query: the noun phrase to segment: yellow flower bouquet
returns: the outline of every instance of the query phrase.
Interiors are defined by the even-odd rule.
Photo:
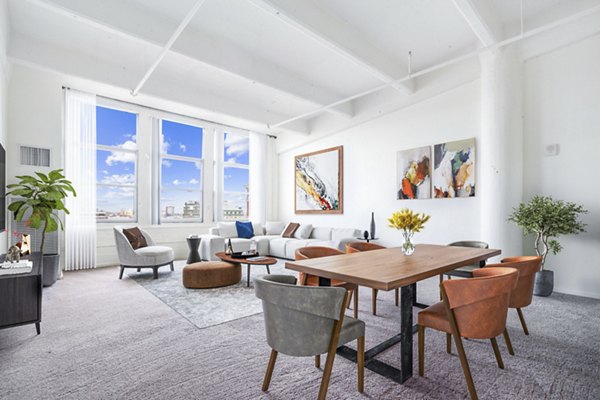
[[[404,241],[402,248],[405,255],[411,255],[414,251],[414,246],[410,240],[415,232],[420,232],[424,227],[426,222],[430,219],[429,215],[422,213],[416,213],[406,207],[400,211],[394,212],[390,218],[388,218],[389,227],[397,229],[402,231]]]

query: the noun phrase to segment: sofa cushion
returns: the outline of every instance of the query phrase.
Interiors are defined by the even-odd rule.
[[[269,255],[276,257],[284,258],[286,257],[285,253],[286,243],[293,241],[297,241],[297,239],[277,237],[270,240],[269,245]]]
[[[342,239],[355,238],[359,236],[360,236],[360,232],[358,230],[351,228],[333,228],[332,231],[332,235],[331,240],[336,241],[341,241]]]
[[[237,233],[237,237],[241,238],[250,239],[255,236],[254,235],[254,231],[253,224],[250,222],[235,221],[235,224]]]
[[[138,227],[126,229],[122,231],[134,250],[148,246],[147,242],[144,236]]]
[[[257,251],[259,255],[263,256],[270,255],[270,243],[271,239],[277,238],[281,238],[277,235],[264,235],[262,236],[256,236],[253,238],[257,243]]]
[[[286,227],[283,232],[282,235],[283,238],[293,238],[294,236],[295,231],[299,228],[300,224],[296,223],[290,222]]]
[[[313,227],[313,229],[310,238],[315,239],[328,241],[331,240],[331,233],[332,229],[328,227]]]
[[[262,224],[260,223],[252,222],[253,229],[254,233],[254,235],[264,235],[264,229]]]
[[[217,226],[219,231],[219,235],[223,237],[230,238],[234,238],[238,237],[237,232],[236,226],[235,222],[218,222]]]
[[[265,234],[268,235],[281,235],[281,234],[285,228],[286,224],[284,222],[274,221],[267,221],[266,223],[265,230]]]
[[[172,248],[164,246],[146,246],[148,247],[138,248],[135,252],[140,258],[140,263],[136,265],[154,266],[166,264],[174,260],[174,252]]]
[[[312,224],[301,224],[298,229],[294,232],[294,237],[297,239],[305,239],[303,240],[309,239],[312,232],[313,228]]]

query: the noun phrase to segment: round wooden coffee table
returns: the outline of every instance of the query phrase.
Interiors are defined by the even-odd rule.
[[[253,265],[261,265],[266,266],[267,273],[270,274],[269,266],[277,263],[277,260],[275,258],[262,256],[255,256],[262,258],[259,260],[251,260],[244,258],[235,258],[228,255],[224,252],[219,252],[214,255],[223,261],[239,265],[246,264],[247,266],[247,288],[250,284],[250,267]]]

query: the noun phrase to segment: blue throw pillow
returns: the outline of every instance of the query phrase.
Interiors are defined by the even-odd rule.
[[[237,234],[239,238],[244,238],[249,239],[253,237],[254,235],[253,227],[251,222],[246,222],[236,221],[236,226]]]

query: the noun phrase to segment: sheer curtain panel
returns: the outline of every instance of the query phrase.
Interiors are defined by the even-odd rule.
[[[96,189],[95,185],[96,179],[96,95],[81,92],[70,89],[64,89],[65,114],[64,118],[65,136],[65,174],[67,179],[71,180],[77,193],[77,197],[69,197],[66,201],[66,206],[70,213],[65,216],[65,270],[74,270],[96,268]]]
[[[268,186],[267,182],[268,178],[267,164],[268,162],[267,137],[266,135],[253,132],[250,131],[249,140],[249,216],[251,221],[264,224],[267,216],[267,206]]]

